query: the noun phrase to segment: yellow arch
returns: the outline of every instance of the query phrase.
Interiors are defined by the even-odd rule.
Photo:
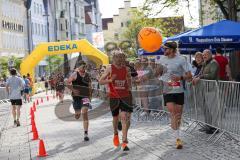
[[[65,54],[69,54],[75,52],[80,52],[96,63],[97,65],[101,64],[105,65],[109,63],[109,59],[108,56],[96,48],[85,39],[81,39],[83,40],[67,41],[55,42],[43,43],[39,44],[32,52],[31,54],[24,59],[20,66],[20,71],[21,75],[26,75],[28,72],[33,80],[34,80],[34,69],[37,64],[46,56],[50,55]]]

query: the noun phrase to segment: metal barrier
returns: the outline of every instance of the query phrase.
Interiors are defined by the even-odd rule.
[[[195,130],[199,128],[199,126],[205,125],[210,126],[216,128],[215,132],[210,136],[208,137],[207,141],[213,141],[214,143],[219,140],[222,135],[225,134],[229,135],[231,134],[239,136],[240,134],[240,122],[239,124],[240,116],[240,82],[225,81],[205,80],[200,80],[195,86],[190,83],[186,83],[185,97],[185,101],[183,115],[183,121],[189,123],[185,133],[191,133]],[[152,115],[150,114],[148,118],[144,117],[139,116],[146,110],[139,106],[135,111],[134,119],[140,121],[146,121],[161,120],[165,116],[167,112],[165,107],[160,110],[149,109],[150,113],[154,113],[154,118],[149,118]],[[217,135],[218,131],[222,131],[221,133]],[[161,104],[158,105],[161,106]]]

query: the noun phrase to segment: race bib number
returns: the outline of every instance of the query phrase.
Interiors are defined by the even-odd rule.
[[[83,104],[90,104],[90,102],[89,98],[83,98],[82,100]]]
[[[180,88],[180,82],[179,81],[177,82],[168,82],[168,85],[173,88]]]

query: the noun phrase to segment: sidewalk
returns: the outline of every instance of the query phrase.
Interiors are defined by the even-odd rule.
[[[73,111],[71,104],[71,97],[67,96],[63,104],[58,104],[57,100],[51,98],[48,103],[44,98],[44,103],[39,105],[35,114],[35,119],[39,137],[44,140],[46,149],[49,156],[41,159],[58,160],[135,160],[189,160],[235,160],[240,159],[240,144],[236,144],[234,141],[224,140],[216,146],[210,144],[183,133],[184,148],[180,150],[175,149],[174,137],[168,125],[160,124],[149,122],[139,122],[133,121],[129,134],[129,144],[130,152],[125,153],[119,148],[114,148],[112,144],[112,119],[108,109],[104,103],[98,100],[94,100],[93,110],[90,111],[90,125],[89,132],[90,142],[83,142],[83,132],[81,120],[76,121],[72,115]],[[3,131],[2,136],[0,139],[0,160],[14,159],[12,160],[20,159],[22,160],[37,159],[38,145],[38,141],[31,141],[32,133],[27,133],[31,130],[30,121],[28,118],[30,104],[22,108],[21,127],[14,128],[12,118],[8,114],[7,125],[7,129]],[[36,97],[46,96],[43,94],[39,94]]]

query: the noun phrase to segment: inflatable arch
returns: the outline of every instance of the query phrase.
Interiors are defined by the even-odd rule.
[[[67,41],[55,42],[43,43],[39,44],[32,52],[31,54],[26,57],[23,61],[20,66],[20,71],[21,75],[26,75],[28,72],[33,80],[34,80],[34,71],[35,67],[45,56],[61,54],[69,54],[75,52],[81,52],[83,56],[84,55],[86,56],[98,65],[102,64],[105,65],[109,63],[109,59],[108,56],[96,48],[85,39],[81,39],[83,40]]]

